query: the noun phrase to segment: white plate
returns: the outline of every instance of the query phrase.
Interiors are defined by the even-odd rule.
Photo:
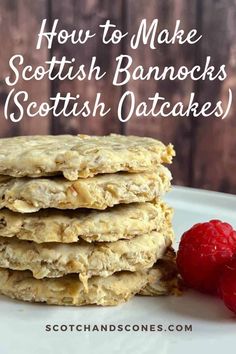
[[[24,303],[0,297],[0,354],[40,354],[44,353],[69,354],[86,353],[90,354],[121,353],[154,353],[171,354],[176,353],[180,354],[187,353],[195,354],[201,352],[221,353],[236,347],[236,337],[235,332],[236,328],[235,317],[224,306],[221,300],[192,292],[190,292],[181,297],[163,297],[153,298],[137,297],[126,304],[112,308],[93,307],[73,308],[67,308]],[[236,229],[236,196],[229,195],[186,188],[176,187],[166,198],[175,209],[174,226],[176,232],[177,240],[183,232],[197,222],[206,221],[213,218],[218,218],[231,223]],[[87,324],[91,326],[95,325],[134,325],[162,325],[164,330],[160,332],[124,332],[83,332],[75,331],[45,332],[46,324],[72,325]],[[192,325],[192,331],[177,331],[171,332],[167,330],[169,325]]]

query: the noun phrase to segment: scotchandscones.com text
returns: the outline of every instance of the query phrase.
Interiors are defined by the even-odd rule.
[[[89,332],[93,333],[102,332],[170,332],[176,332],[174,333],[183,332],[190,333],[194,330],[192,324],[92,324],[86,323],[88,324],[46,324],[44,330],[49,333],[62,332]]]

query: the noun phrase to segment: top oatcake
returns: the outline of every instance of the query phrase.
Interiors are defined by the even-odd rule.
[[[158,164],[165,163],[171,163],[175,153],[172,145],[165,146],[162,142],[151,138],[138,137],[134,136],[124,136],[112,134],[108,136],[66,135],[52,136],[25,136],[0,139],[0,174],[16,177],[36,177],[63,174],[65,178],[72,181],[78,178],[84,178],[91,177],[97,174],[106,173],[114,173],[119,171],[140,172],[150,170]]]

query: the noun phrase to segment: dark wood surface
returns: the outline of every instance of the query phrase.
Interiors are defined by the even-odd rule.
[[[0,14],[1,18],[0,31],[0,41],[1,45],[0,58],[0,112],[1,116],[0,135],[4,136],[38,134],[46,134],[50,129],[50,119],[46,118],[37,117],[30,119],[26,118],[17,124],[7,121],[3,117],[3,108],[6,97],[11,88],[5,84],[4,80],[11,72],[8,62],[11,57],[16,54],[23,54],[24,56],[26,65],[30,64],[35,66],[43,64],[48,57],[48,52],[45,46],[39,51],[35,51],[35,39],[40,27],[41,19],[47,16],[46,0],[30,1],[32,0],[23,0],[15,1],[1,0],[0,5]],[[20,80],[16,86],[16,90],[27,90],[30,94],[32,101],[43,102],[48,100],[50,89],[50,84],[46,79],[38,82]],[[15,107],[11,104],[11,112],[15,112]]]
[[[132,90],[135,94],[137,101],[141,101],[159,91],[173,103],[180,100],[184,101],[191,91],[195,91],[197,99],[202,103],[209,101],[226,100],[228,88],[232,89],[235,101],[236,93],[236,0],[168,0],[164,1],[150,0],[125,0],[121,1],[99,0],[66,0],[62,2],[54,0],[1,0],[0,5],[0,42],[2,47],[0,54],[0,112],[1,116],[0,137],[19,135],[38,134],[82,133],[103,135],[112,132],[156,137],[167,143],[172,141],[178,154],[172,168],[175,184],[236,193],[236,105],[234,101],[229,115],[224,121],[212,117],[206,118],[133,118],[125,124],[120,122],[116,116],[117,104],[124,90]],[[87,99],[92,101],[96,92],[102,92],[105,103],[111,107],[111,118],[88,118],[60,117],[54,118],[50,115],[46,117],[25,118],[18,124],[3,119],[3,108],[9,89],[4,80],[10,72],[8,61],[14,53],[23,53],[27,64],[40,65],[47,59],[54,55],[59,58],[65,55],[69,58],[76,57],[79,63],[87,64],[93,55],[97,55],[97,62],[108,75],[114,70],[115,57],[120,54],[131,54],[135,65],[141,64],[145,67],[152,65],[172,65],[176,66],[186,64],[190,67],[203,61],[206,55],[211,55],[216,66],[226,63],[228,76],[224,82],[194,81],[188,80],[180,82],[160,81],[131,81],[124,87],[112,87],[111,80],[91,81],[63,81],[55,80],[51,83],[47,80],[39,81],[19,82],[17,88],[30,91],[30,100],[44,102],[58,92],[80,93],[82,101]],[[153,18],[160,19],[160,27],[172,27],[176,20],[180,18],[184,29],[197,28],[204,38],[195,46],[161,46],[154,51],[142,46],[132,51],[125,40],[119,45],[104,46],[100,44],[99,38],[94,38],[84,46],[67,44],[62,46],[55,42],[51,51],[47,49],[45,43],[39,51],[35,50],[36,36],[43,18],[47,18],[50,25],[57,17],[61,28],[70,29],[83,28],[97,31],[97,26],[108,18],[120,28],[132,34],[136,30],[141,19],[146,17],[150,23]],[[15,109],[12,104],[11,111]]]

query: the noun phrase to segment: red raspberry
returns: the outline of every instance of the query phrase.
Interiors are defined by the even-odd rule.
[[[236,250],[236,233],[230,225],[217,220],[211,220],[210,222],[200,223],[195,225],[189,230],[183,234],[177,255],[177,265],[180,273],[186,285],[202,292],[213,293],[217,293],[217,286],[220,268],[229,261],[231,260]]]
[[[232,261],[225,265],[221,273],[219,283],[219,294],[228,308],[235,313],[236,313],[236,257],[234,257]]]

